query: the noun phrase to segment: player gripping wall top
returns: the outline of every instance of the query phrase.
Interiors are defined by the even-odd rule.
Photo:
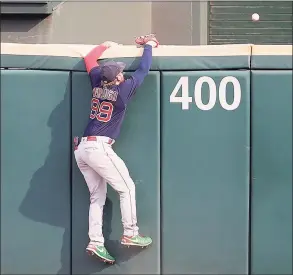
[[[111,61],[106,62],[101,66],[97,65],[97,60],[107,48],[117,45],[117,43],[111,42],[105,42],[91,50],[84,58],[87,71],[89,75],[93,91],[89,121],[79,144],[75,139],[75,149],[74,153],[77,164],[87,184],[90,195],[89,222],[89,237],[90,241],[86,249],[90,255],[94,255],[106,262],[113,264],[116,260],[112,257],[104,246],[104,238],[102,233],[103,215],[103,208],[105,203],[108,183],[117,191],[120,197],[120,204],[122,220],[124,231],[121,240],[121,245],[132,246],[139,246],[144,247],[150,245],[153,240],[149,237],[143,236],[139,234],[139,228],[137,224],[135,185],[124,162],[112,149],[112,145],[118,137],[120,133],[120,129],[125,115],[127,105],[138,87],[140,86],[150,70],[152,59],[152,48],[160,45],[154,35],[147,35],[136,38],[135,42],[144,47],[143,52],[138,69],[127,79],[124,78],[123,72],[125,65],[124,63]]]

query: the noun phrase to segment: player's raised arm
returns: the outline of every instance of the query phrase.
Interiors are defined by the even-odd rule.
[[[132,74],[130,78],[125,81],[125,90],[127,90],[127,92],[125,92],[124,96],[128,101],[130,98],[134,93],[136,89],[137,88],[141,85],[143,81],[148,74],[151,67],[152,61],[152,48],[154,47],[158,47],[159,43],[155,36],[153,35],[145,35],[147,36],[142,36],[137,38],[135,41],[137,44],[142,45],[144,46],[144,50],[141,58],[140,63],[136,71]]]
[[[99,65],[98,65],[97,61],[102,55],[105,50],[113,46],[119,45],[117,43],[109,41],[107,41],[93,48],[84,58],[86,69],[90,77],[92,86],[96,85],[97,84],[101,81]]]
[[[141,36],[136,39],[135,42],[140,45],[144,45],[144,51],[142,56],[140,62],[138,69],[132,74],[132,78],[134,78],[136,86],[135,88],[139,87],[142,83],[144,79],[147,75],[151,67],[152,59],[152,48],[154,47],[158,47],[159,43],[155,36],[152,34],[149,35]]]

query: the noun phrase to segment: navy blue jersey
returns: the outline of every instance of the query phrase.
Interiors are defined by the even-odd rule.
[[[150,70],[152,59],[152,47],[149,45],[145,45],[143,54],[141,58],[139,67],[131,76],[119,85],[105,86],[101,86],[100,67],[94,67],[89,74],[91,82],[93,95],[91,102],[91,110],[88,124],[84,132],[84,136],[105,136],[115,140],[119,136],[122,123],[125,116],[127,105],[134,94],[136,89],[140,86]]]

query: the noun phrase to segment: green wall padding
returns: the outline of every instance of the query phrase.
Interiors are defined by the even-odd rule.
[[[1,71],[1,211],[1,274],[46,274],[69,273],[70,269],[70,150],[69,142],[70,130],[70,102],[69,98],[70,88],[69,72],[23,71],[6,71]]]
[[[248,216],[249,194],[249,173],[250,81],[249,71],[211,71],[207,72],[162,72],[162,78],[163,88],[161,92],[163,96],[162,107],[162,196],[162,228],[163,232],[162,241],[162,266],[163,274],[246,274],[248,266]],[[226,76],[232,76],[239,81],[241,88],[241,99],[239,107],[232,111],[224,110],[219,102],[219,87],[221,80]],[[216,86],[216,103],[212,109],[204,111],[199,109],[194,102],[194,90],[195,84],[203,76],[208,76]],[[193,98],[188,110],[182,110],[181,103],[170,103],[170,96],[179,79],[187,75],[189,82],[189,96]],[[202,100],[205,105],[209,100],[209,91],[207,83],[202,85]],[[227,101],[230,105],[233,100],[233,85],[227,84]],[[183,89],[178,95],[182,95]]]
[[[112,266],[98,262],[95,258],[91,258],[84,252],[88,241],[88,220],[89,194],[86,184],[73,158],[73,180],[72,209],[73,213],[72,226],[72,274],[89,274],[93,273],[110,274],[158,274],[160,267],[160,232],[160,184],[159,179],[160,167],[159,158],[160,160],[159,144],[160,140],[159,123],[160,102],[159,97],[160,81],[159,72],[151,72],[146,78],[129,105],[120,138],[113,146],[115,151],[125,162],[136,185],[138,222],[142,234],[151,235],[154,242],[151,247],[144,249],[123,248],[119,242],[122,235],[122,227],[118,194],[108,185],[108,196],[105,207],[104,215],[104,234],[109,252],[116,258],[117,264]],[[88,75],[84,73],[73,73],[72,92],[72,113],[73,127],[72,132],[73,136],[81,136],[88,120],[90,110],[91,90]]]
[[[87,255],[89,194],[86,184],[76,165],[73,155],[72,136],[82,136],[90,111],[91,89],[88,75],[84,71],[84,63],[74,59],[52,59],[24,60],[19,55],[13,62],[33,62],[40,70],[1,70],[1,274],[196,274],[247,274],[250,265],[252,275],[273,274],[292,274],[292,68],[292,64],[283,56],[253,56],[250,65],[250,56],[238,58],[207,59],[205,64],[205,57],[190,59],[154,58],[152,70],[139,89],[129,105],[120,137],[114,145],[114,149],[127,165],[136,185],[138,218],[141,233],[153,237],[153,245],[146,249],[130,249],[121,247],[119,242],[122,232],[122,226],[118,194],[109,186],[104,215],[104,234],[107,247],[118,262],[114,265],[106,265]],[[184,109],[180,103],[170,102],[170,97],[180,78],[184,86],[178,87],[177,98],[187,92],[190,98],[189,109]],[[137,67],[137,59],[126,59],[129,71]],[[239,105],[229,110],[229,106],[237,99],[241,95]],[[232,64],[234,70],[223,70]],[[55,71],[59,67],[69,71]],[[209,101],[212,108],[205,108]],[[186,68],[179,71],[173,68]],[[56,69],[49,72],[43,69]]]
[[[274,70],[281,69],[293,69],[293,65],[292,54],[291,56],[287,55],[274,56],[262,55],[252,55],[251,58],[251,69],[276,69]]]
[[[151,70],[195,70],[218,69],[248,69],[250,65],[250,55],[244,55],[240,56],[196,56],[186,57],[176,56],[172,57],[166,56],[154,56],[152,63]],[[60,70],[81,71],[86,72],[84,61],[80,58],[52,56],[22,56],[3,54],[1,57],[1,68],[23,68],[48,70],[55,69]],[[137,69],[140,58],[138,57],[132,57],[130,58],[114,58],[111,60],[118,60],[126,63],[126,71],[133,71]],[[101,65],[105,60],[100,60]]]
[[[86,71],[85,66],[83,59],[75,57],[50,56],[42,56],[38,55],[34,56],[30,55],[19,55],[1,54],[1,68],[20,68],[48,70],[52,69],[56,70],[79,71]]]
[[[252,187],[252,274],[292,274],[292,71],[252,71],[252,147],[252,174],[253,178]]]

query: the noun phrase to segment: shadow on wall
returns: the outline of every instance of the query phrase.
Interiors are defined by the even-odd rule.
[[[66,130],[64,123],[60,118],[64,116],[65,110],[68,110],[68,102],[71,102],[70,94],[70,82],[67,85],[67,91],[63,100],[53,111],[50,116],[47,124],[51,129],[51,141],[48,155],[43,166],[35,172],[30,182],[30,187],[26,195],[19,208],[20,213],[26,217],[34,221],[44,223],[53,226],[64,228],[63,240],[61,252],[57,251],[53,254],[60,253],[60,257],[61,267],[56,274],[69,274],[71,269],[71,260],[78,261],[82,264],[74,263],[75,269],[71,273],[80,274],[86,274],[100,272],[104,269],[110,266],[93,257],[89,257],[86,253],[85,249],[88,243],[88,204],[79,205],[78,209],[83,215],[84,219],[79,222],[84,224],[83,230],[78,233],[78,239],[72,240],[71,233],[74,229],[72,226],[72,220],[75,216],[74,212],[70,218],[71,199],[63,196],[71,194],[72,182],[70,182],[70,171],[71,159],[68,160],[72,143],[70,139],[71,134],[68,135],[68,127]],[[140,252],[141,250],[123,248],[120,244],[119,240],[109,240],[111,233],[112,213],[113,209],[111,200],[107,197],[106,203],[104,209],[104,224],[103,228],[105,240],[105,244],[109,250],[116,258],[116,266],[120,263],[125,262]],[[78,251],[71,251],[71,242],[74,242],[74,247],[78,248]],[[44,236],[44,241],[50,241],[50,236]],[[62,138],[63,133],[69,140]],[[79,182],[77,184],[84,184],[84,182]],[[59,155],[65,153],[64,157]],[[45,256],[49,258],[50,254]],[[82,201],[90,201],[85,199]],[[86,195],[82,193],[81,196]]]

